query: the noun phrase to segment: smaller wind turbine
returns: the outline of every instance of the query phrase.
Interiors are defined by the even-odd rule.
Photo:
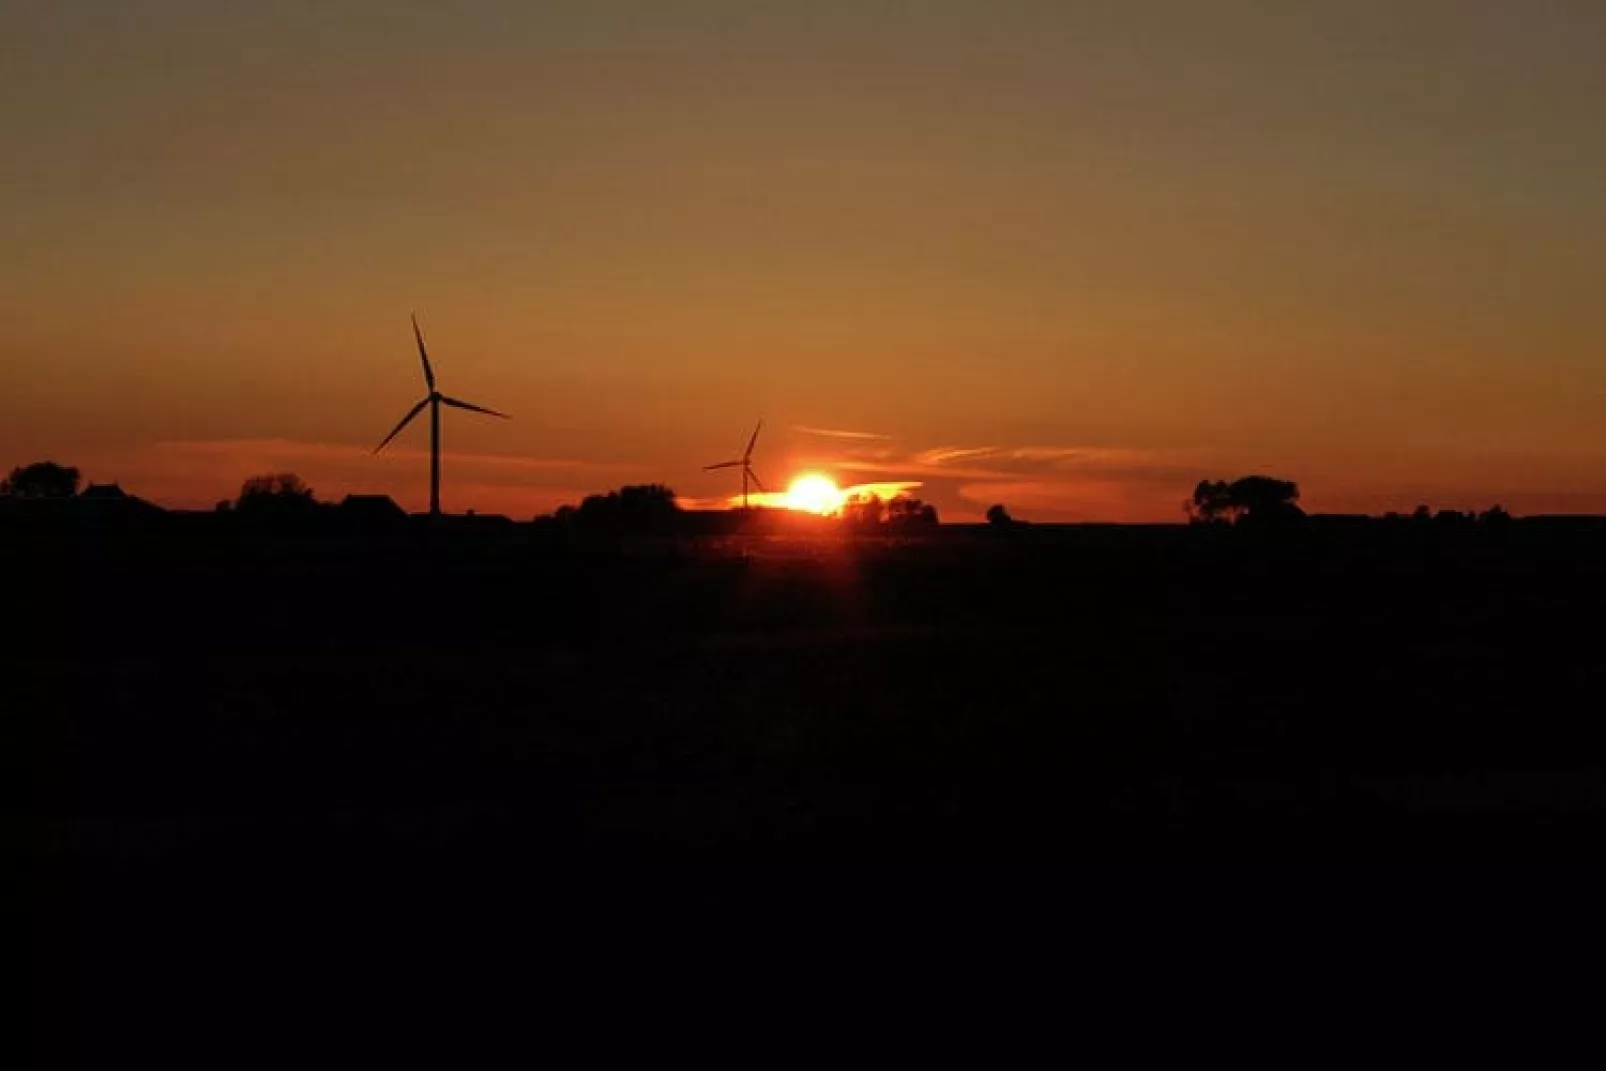
[[[512,419],[505,414],[443,395],[436,388],[436,380],[415,314],[412,318],[413,330],[422,364],[428,395],[416,404],[375,450],[375,454],[379,453],[427,407],[431,409],[431,439],[430,443],[431,465],[430,515],[437,517],[441,514],[440,494],[441,478],[441,416],[440,409],[442,405],[480,413],[504,419]]]
[[[710,471],[740,467],[742,471],[742,507],[745,512],[749,507],[749,482],[761,492],[765,493],[765,488],[752,469],[751,462],[754,447],[762,427],[762,420],[755,428],[744,452],[740,458],[704,467],[704,471]]]

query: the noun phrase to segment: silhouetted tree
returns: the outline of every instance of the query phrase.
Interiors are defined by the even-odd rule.
[[[840,522],[852,530],[869,533],[893,530],[903,531],[935,527],[939,522],[939,516],[935,507],[911,496],[900,494],[886,501],[873,494],[856,495],[844,502],[839,514]]]
[[[1296,483],[1265,476],[1249,476],[1236,481],[1229,489],[1230,496],[1241,510],[1240,519],[1249,522],[1265,522],[1301,520],[1305,515],[1297,503],[1301,493]]]
[[[1300,494],[1297,483],[1265,476],[1254,475],[1241,478],[1229,484],[1224,481],[1200,481],[1186,510],[1195,523],[1261,523],[1296,520],[1304,517],[1304,511],[1296,504]]]
[[[1191,500],[1184,505],[1192,522],[1197,524],[1226,523],[1234,519],[1229,501],[1228,484],[1224,481],[1212,481],[1201,480],[1195,487]]]
[[[244,516],[259,517],[276,517],[304,515],[313,511],[317,505],[313,490],[298,476],[292,473],[274,473],[253,477],[245,481],[235,505],[236,512]]]
[[[873,493],[865,494],[861,493],[849,497],[843,504],[839,512],[840,522],[851,530],[876,530],[884,523],[887,510],[885,501]]]
[[[625,486],[610,493],[587,496],[578,507],[561,507],[554,515],[554,522],[589,528],[628,531],[653,531],[671,527],[682,512],[672,488],[659,484]]]
[[[1007,529],[1016,524],[1003,504],[995,504],[986,511],[986,522],[995,529]]]
[[[900,494],[896,496],[887,503],[886,523],[892,528],[902,530],[935,527],[940,522],[936,508],[914,497]]]
[[[1509,524],[1512,520],[1511,516],[1501,505],[1496,505],[1479,516],[1480,523],[1492,527],[1502,527]]]
[[[0,494],[24,498],[71,498],[77,495],[81,480],[80,471],[74,467],[63,466],[51,461],[46,461],[14,468],[8,477],[0,483]]]
[[[621,512],[626,518],[659,519],[675,516],[681,511],[674,491],[666,485],[658,484],[624,486],[618,493]]]

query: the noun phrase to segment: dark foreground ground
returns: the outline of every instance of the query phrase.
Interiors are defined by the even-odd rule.
[[[706,976],[760,1004],[778,974],[798,985],[824,971],[832,994],[879,979],[963,972],[972,982],[1092,969],[1107,992],[1149,985],[1191,959],[1212,975],[1254,950],[1306,963],[1351,955],[1375,974],[1398,970],[1423,940],[1478,960],[1499,946],[1580,953],[1595,936],[1606,842],[1606,548],[1597,532],[1515,528],[1498,532],[1218,533],[1095,529],[998,537],[955,531],[918,543],[771,540],[588,546],[532,542],[533,536],[362,539],[159,528],[118,539],[86,531],[7,535],[5,768],[11,841],[23,846],[6,901],[30,932],[33,999],[62,1046],[248,1019],[279,1035],[321,1022],[437,1020],[452,1002],[544,1020],[632,1006],[711,1008]]]

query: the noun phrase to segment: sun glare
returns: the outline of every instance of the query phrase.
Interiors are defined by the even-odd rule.
[[[844,494],[830,478],[819,474],[806,474],[796,478],[790,485],[785,497],[785,504],[788,509],[824,515],[832,513],[840,509],[844,501]]]

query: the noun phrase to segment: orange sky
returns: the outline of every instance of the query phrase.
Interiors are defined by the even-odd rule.
[[[406,316],[418,308],[446,392],[513,413],[513,424],[448,412],[445,506],[525,516],[625,482],[664,481],[696,501],[731,492],[730,474],[699,471],[736,453],[758,416],[769,421],[754,466],[772,484],[816,468],[844,483],[910,481],[950,519],[975,519],[994,500],[1029,519],[1176,520],[1194,481],[1262,470],[1298,480],[1316,510],[1442,507],[1606,511],[1606,139],[1605,6],[1590,2],[1096,3],[946,0],[801,4],[339,0],[287,7],[230,0],[24,1],[0,8],[0,116],[8,146],[0,177],[0,465],[53,457],[172,506],[211,506],[257,470],[293,468],[327,497],[378,490],[420,509],[428,496],[422,423],[379,459],[368,452],[423,391]]]

